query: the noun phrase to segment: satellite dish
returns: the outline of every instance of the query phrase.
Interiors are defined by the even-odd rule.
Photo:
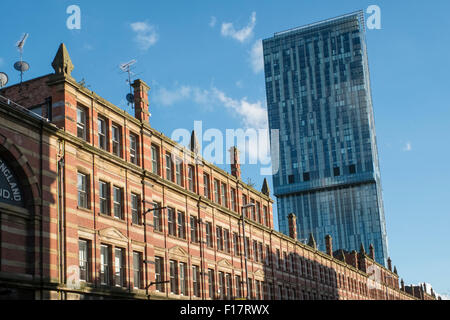
[[[24,72],[28,71],[30,67],[28,63],[24,61],[18,61],[14,64],[14,68],[18,71],[20,72]]]
[[[134,103],[134,95],[130,93],[129,92],[126,96],[126,100],[129,101],[127,102],[131,104]]]
[[[6,73],[0,72],[0,88],[4,87],[8,82],[8,77]]]

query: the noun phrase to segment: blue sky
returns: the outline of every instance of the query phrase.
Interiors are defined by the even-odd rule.
[[[374,4],[381,8],[382,30],[367,30],[368,51],[390,255],[406,283],[429,282],[437,292],[450,295],[450,278],[446,272],[450,267],[449,241],[450,213],[449,202],[450,194],[449,141],[450,97],[448,86],[450,39],[450,1],[434,0],[432,6],[425,1],[364,1],[360,0],[272,1],[68,1],[59,0],[21,1],[2,0],[0,4],[2,39],[0,46],[0,70],[9,74],[11,85],[20,79],[12,66],[19,56],[14,46],[24,32],[31,33],[24,48],[24,60],[30,63],[31,69],[24,76],[28,79],[52,72],[50,65],[60,42],[66,43],[75,67],[72,75],[79,81],[84,78],[89,88],[118,106],[126,108],[125,96],[128,91],[126,77],[117,67],[121,63],[136,59],[135,78],[141,78],[150,85],[151,126],[169,136],[177,127],[192,130],[195,120],[203,120],[203,130],[210,128],[225,129],[260,127],[266,125],[264,79],[257,40],[270,37],[276,32],[362,9]],[[67,7],[74,4],[81,8],[81,30],[70,30],[66,27]],[[243,180],[251,179],[259,190],[262,180],[258,165],[244,165]],[[228,170],[228,165],[218,165]]]

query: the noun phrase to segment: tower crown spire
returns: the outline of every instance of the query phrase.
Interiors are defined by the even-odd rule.
[[[314,237],[312,233],[310,233],[308,244],[311,247],[315,249],[317,249],[317,245]]]
[[[198,140],[196,134],[195,130],[193,130],[191,134],[190,142],[189,146],[190,150],[196,154],[198,154],[200,152],[200,148]]]
[[[52,63],[52,66],[54,70],[57,75],[71,76],[71,72],[73,71],[74,67],[66,47],[64,43],[61,43],[56,54],[54,59]]]
[[[364,255],[365,255],[366,251],[365,253],[365,249],[363,243],[361,243],[360,248],[360,253]]]
[[[264,178],[264,179],[261,191],[264,195],[268,196],[270,195],[270,191],[268,183],[266,178]]]

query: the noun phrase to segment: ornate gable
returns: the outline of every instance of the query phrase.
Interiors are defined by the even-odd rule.
[[[99,235],[102,239],[113,241],[126,242],[128,242],[128,238],[121,233],[117,228],[113,227],[109,227],[98,231]]]
[[[257,276],[264,277],[264,272],[260,269],[258,269],[255,273],[254,271],[254,275]]]
[[[233,267],[231,263],[227,260],[225,259],[220,260],[217,264],[218,264],[218,266],[229,268],[232,268]]]
[[[186,251],[182,248],[179,246],[175,246],[169,249],[169,254],[170,254],[183,257],[187,257],[188,255]]]

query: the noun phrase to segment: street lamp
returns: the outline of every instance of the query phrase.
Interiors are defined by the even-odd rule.
[[[247,246],[245,232],[245,224],[244,209],[250,208],[251,207],[255,207],[255,205],[254,203],[250,203],[243,206],[242,205],[241,213],[242,225],[243,231],[244,251],[245,272],[246,276],[246,299],[249,300],[249,282],[248,278],[247,259]]]
[[[201,272],[200,270],[201,276],[202,296],[204,300],[206,298],[205,291],[205,286],[204,281],[205,283],[205,275],[204,268],[205,270],[204,261],[204,252],[203,243],[204,245],[203,236],[203,230],[202,226],[207,224],[208,223],[202,221],[201,215],[200,213],[200,209],[207,209],[207,207],[202,205],[199,203],[197,204],[198,210],[198,218],[197,222],[199,225],[199,231],[198,238],[199,236],[199,241],[201,260]]]
[[[149,265],[147,258],[147,238],[146,231],[147,227],[146,218],[146,214],[150,212],[163,210],[167,208],[168,207],[157,207],[156,203],[152,203],[153,207],[154,208],[150,208],[143,212],[143,216],[144,220],[143,222],[144,228],[144,233],[145,253],[145,261],[144,259],[145,265],[145,273],[146,283],[148,283],[148,263]],[[151,282],[150,284],[145,286],[147,298],[150,299],[149,293],[148,292],[149,288],[152,284],[156,284]],[[144,203],[151,203],[151,202],[144,200],[141,201]],[[153,224],[149,224],[150,226],[155,227]]]

